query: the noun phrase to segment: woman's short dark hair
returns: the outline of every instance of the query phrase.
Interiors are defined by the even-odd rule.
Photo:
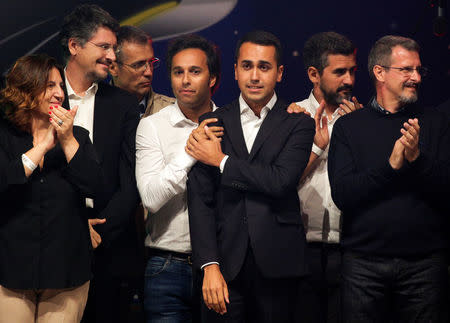
[[[191,34],[190,35],[186,35],[176,38],[169,43],[166,61],[167,69],[170,78],[171,71],[172,67],[172,60],[175,55],[183,50],[187,49],[194,48],[202,50],[205,54],[207,59],[207,63],[210,75],[215,77],[216,81],[214,85],[211,89],[212,94],[216,91],[219,85],[220,79],[221,70],[220,57],[219,52],[217,46],[212,43],[199,35]]]
[[[31,132],[31,127],[32,111],[39,107],[40,99],[41,95],[46,91],[50,71],[55,67],[63,77],[63,70],[55,59],[45,54],[36,54],[20,57],[14,64],[8,72],[6,76],[6,87],[0,93],[0,103],[5,112],[7,118],[18,128],[23,131]]]

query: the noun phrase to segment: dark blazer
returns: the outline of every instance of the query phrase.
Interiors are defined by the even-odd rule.
[[[301,276],[307,272],[305,234],[300,215],[298,194],[296,188],[302,173],[308,162],[314,135],[314,122],[309,116],[302,114],[288,114],[286,110],[287,106],[278,100],[263,122],[249,155],[247,150],[241,126],[239,102],[236,101],[203,117],[216,117],[226,130],[221,143],[223,152],[229,156],[221,175],[219,169],[198,162],[192,169],[188,176],[188,204],[190,223],[190,229],[194,266],[199,267],[208,262],[218,262],[226,280],[230,281],[239,273],[250,243],[257,265],[265,277],[272,278]]]
[[[33,147],[33,137],[29,133],[21,131],[0,115],[0,285],[8,288],[27,289],[56,289],[77,287],[91,279],[91,268],[92,248],[87,221],[88,217],[85,202],[86,197],[94,198],[99,189],[98,184],[102,181],[100,166],[97,160],[87,131],[79,126],[72,129],[74,135],[80,146],[69,164],[59,143],[46,154],[42,170],[38,167],[27,179],[21,159],[21,155]]]
[[[95,227],[102,238],[102,243],[95,251],[97,270],[104,270],[103,274],[121,275],[133,268],[136,256],[136,239],[135,212],[139,202],[139,198],[135,178],[135,134],[139,119],[138,104],[136,98],[130,94],[118,88],[99,82],[95,99],[93,144],[101,165],[104,180],[101,191],[94,200],[94,207],[91,217],[106,218],[106,223]],[[64,106],[69,106],[67,94]]]

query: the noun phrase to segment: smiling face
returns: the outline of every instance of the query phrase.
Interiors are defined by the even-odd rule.
[[[50,106],[57,105],[61,105],[64,99],[64,89],[63,91],[64,84],[61,77],[60,73],[57,68],[52,68],[49,73],[46,88],[44,92],[40,96],[38,109],[37,110],[41,113],[48,115],[48,110]]]
[[[102,27],[99,27],[95,34],[83,45],[79,44],[76,39],[69,39],[69,49],[73,59],[89,80],[94,81],[104,80],[107,77],[111,63],[116,59],[114,51],[117,43],[115,34],[110,29]]]
[[[323,70],[321,75],[319,74],[317,78],[317,85],[321,92],[321,93],[327,104],[337,107],[343,102],[343,99],[349,100],[351,99],[353,87],[355,82],[356,62],[355,55],[334,55],[330,54],[327,59],[329,64]]]
[[[383,86],[385,90],[385,95],[392,100],[396,101],[403,105],[404,104],[413,103],[417,101],[418,97],[418,88],[421,82],[421,75],[415,70],[409,75],[405,75],[397,68],[403,68],[408,67],[414,69],[421,66],[421,63],[419,53],[415,51],[410,51],[400,46],[397,46],[392,49],[390,68],[384,69],[384,82]]]
[[[154,57],[154,52],[150,43],[144,44],[140,44],[128,42],[124,42],[121,47],[121,62],[114,62],[111,67],[111,73],[114,78],[114,84],[119,87],[137,96],[139,101],[150,92],[153,73],[153,64],[147,64],[145,70],[132,68],[132,66],[137,66],[143,64],[141,63],[150,62]]]
[[[216,81],[216,77],[210,75],[208,67],[206,54],[201,50],[197,48],[190,48],[182,50],[173,56],[171,68],[171,83],[173,92],[181,109],[185,108],[194,109],[202,106],[211,100],[211,89],[214,85]]]
[[[283,66],[277,66],[276,55],[276,50],[274,46],[268,46],[260,45],[249,42],[244,42],[239,49],[239,53],[235,67],[235,78],[241,91],[243,98],[250,107],[258,109],[263,107],[269,102],[273,95],[276,83],[282,80]]]

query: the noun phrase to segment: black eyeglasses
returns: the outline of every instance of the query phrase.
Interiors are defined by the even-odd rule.
[[[421,77],[425,77],[428,73],[429,72],[428,68],[420,66],[415,68],[411,67],[399,67],[385,66],[379,65],[382,67],[388,69],[396,69],[406,77],[408,77],[412,75],[414,71],[418,71],[417,72]]]
[[[158,68],[160,64],[160,59],[155,57],[149,60],[140,61],[132,64],[128,64],[120,62],[118,62],[119,64],[128,66],[129,67],[135,70],[136,72],[141,73],[142,73],[149,67],[153,69],[156,68]]]

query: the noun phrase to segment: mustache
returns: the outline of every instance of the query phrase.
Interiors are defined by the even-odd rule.
[[[97,60],[97,63],[109,65],[111,65],[112,61],[110,59],[106,58],[105,59],[101,59]]]
[[[411,81],[408,81],[403,83],[403,87],[413,87],[417,89],[419,88],[419,83]]]
[[[351,91],[353,90],[353,86],[348,84],[344,84],[346,85],[343,85],[337,88],[336,92],[338,92],[346,90]]]

